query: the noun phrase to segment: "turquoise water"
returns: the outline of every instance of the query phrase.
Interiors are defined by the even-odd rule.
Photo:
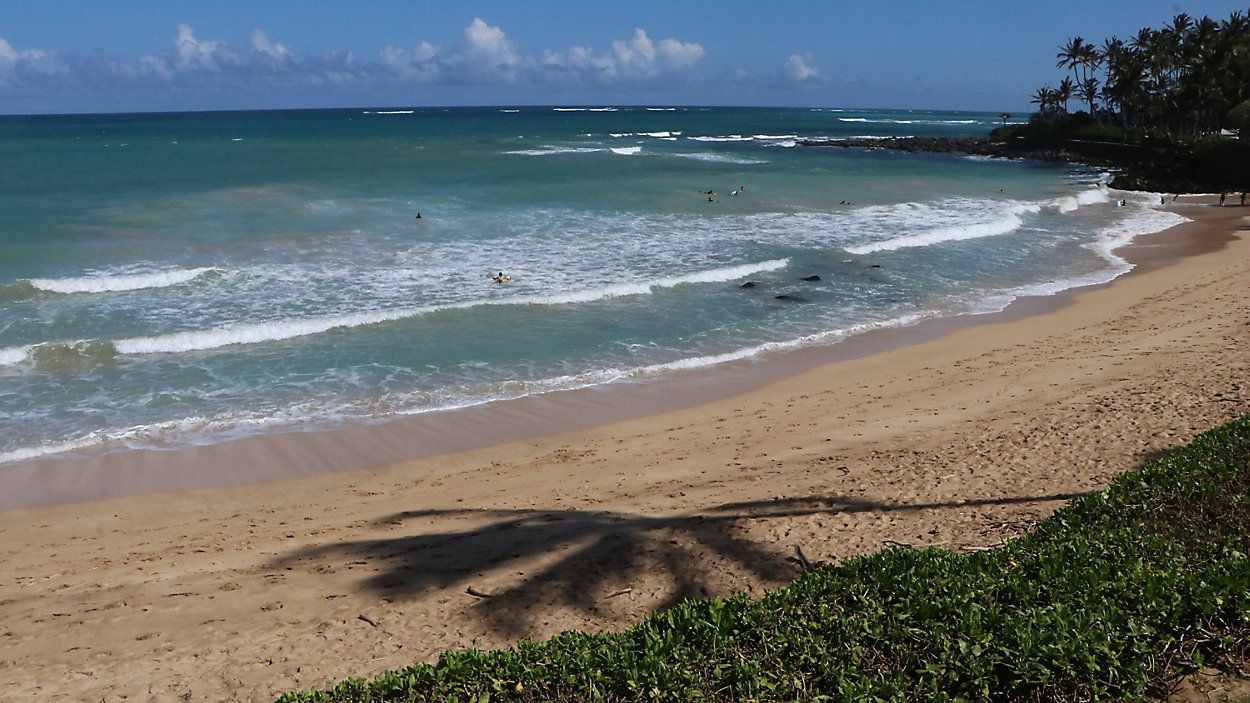
[[[1128,269],[1110,248],[1180,220],[1151,208],[1157,196],[1108,192],[1097,172],[1072,167],[958,156],[801,147],[801,137],[985,135],[998,119],[991,114],[787,109],[526,107],[392,110],[349,110],[0,118],[0,463],[136,447],[175,447],[256,433],[364,422],[558,389],[617,382],[807,345],[831,344],[861,331],[930,317],[999,310],[1015,297],[1105,281]],[[489,278],[502,270],[513,280],[497,286]]]

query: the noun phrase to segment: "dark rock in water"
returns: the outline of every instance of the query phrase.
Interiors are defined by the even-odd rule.
[[[816,275],[806,276],[801,278],[800,280],[810,282],[815,281],[819,281],[821,280],[820,276]]]
[[[753,281],[748,281],[739,286],[744,289],[748,289],[757,287],[760,283]]]
[[[807,299],[796,295],[788,294],[783,294],[774,296],[778,300],[788,301],[795,302],[807,302]]]
[[[882,265],[878,264],[872,264],[874,265],[870,265],[869,268],[882,268]]]

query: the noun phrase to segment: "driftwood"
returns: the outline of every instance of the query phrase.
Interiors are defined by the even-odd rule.
[[[378,627],[378,622],[366,615],[362,613],[363,614],[358,614],[357,619],[365,622],[373,627]]]
[[[466,593],[475,597],[480,598],[489,598],[494,597],[494,594],[490,594],[477,589],[472,586],[466,587]]]
[[[600,599],[605,600],[632,593],[632,588],[628,587],[607,595]]]

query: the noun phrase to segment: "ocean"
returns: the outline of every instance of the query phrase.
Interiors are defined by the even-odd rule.
[[[0,118],[0,464],[137,448],[168,449],[250,435],[365,423],[553,391],[638,380],[806,346],[831,345],[861,332],[930,318],[999,311],[1016,298],[1109,281],[1130,268],[1112,249],[1184,219],[1157,209],[1158,195],[1108,191],[1105,174],[1083,167],[975,157],[800,146],[804,138],[986,135],[999,121],[997,114],[920,111],[605,106],[369,109]]]

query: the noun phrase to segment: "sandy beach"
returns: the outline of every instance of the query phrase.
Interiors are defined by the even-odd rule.
[[[896,544],[979,549],[1021,533],[1073,496],[1104,487],[1112,478],[1250,409],[1250,301],[1250,211],[1198,198],[1180,200],[1175,210],[1193,221],[1121,250],[1138,268],[1111,284],[1018,302],[1002,313],[889,332],[846,347],[809,369],[813,355],[742,370],[715,393],[715,373],[678,385],[578,394],[499,406],[488,424],[451,413],[392,426],[344,431],[345,447],[371,446],[358,461],[365,467],[411,455],[412,442],[427,448],[423,458],[333,474],[324,449],[327,435],[284,435],[180,452],[131,453],[92,463],[42,462],[37,469],[0,467],[0,584],[0,698],[7,700],[266,701],[281,693],[434,659],[445,648],[497,647],[566,630],[621,628],[684,597],[773,589],[797,575],[796,546],[814,561],[833,561]],[[667,405],[645,395],[683,388]]]

